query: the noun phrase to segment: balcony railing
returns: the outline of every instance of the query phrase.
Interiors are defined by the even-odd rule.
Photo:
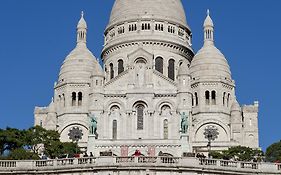
[[[43,160],[28,160],[24,161],[4,160],[0,160],[0,172],[14,171],[21,170],[19,171],[30,170],[34,170],[38,171],[47,169],[51,170],[54,169],[67,169],[83,167],[96,168],[103,166],[110,167],[122,166],[126,167],[135,166],[133,165],[140,166],[144,165],[147,166],[152,166],[156,167],[160,166],[173,167],[173,166],[180,167],[191,167],[204,169],[208,168],[213,169],[213,168],[225,170],[226,169],[230,171],[233,169],[233,171],[242,171],[246,170],[257,171],[261,171],[276,172],[281,174],[281,163],[269,163],[247,162],[232,161],[228,160],[205,159],[201,159],[186,157],[187,158],[177,157],[145,157],[141,156],[139,157],[96,157],[77,158],[65,159]]]

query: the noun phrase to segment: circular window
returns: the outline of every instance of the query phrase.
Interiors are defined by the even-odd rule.
[[[72,142],[77,142],[82,139],[83,134],[82,129],[81,129],[78,127],[74,127],[69,131],[68,135],[70,140],[74,141]]]

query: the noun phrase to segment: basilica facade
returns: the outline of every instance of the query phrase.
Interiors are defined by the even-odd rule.
[[[40,125],[47,129],[56,130],[60,133],[62,141],[71,142],[76,142],[89,152],[93,152],[95,156],[111,153],[117,156],[130,156],[136,154],[148,156],[166,155],[171,156],[181,156],[187,153],[206,152],[210,150],[223,150],[229,147],[240,145],[255,148],[259,148],[258,135],[258,101],[251,105],[240,106],[236,99],[235,88],[235,83],[231,76],[230,68],[225,57],[215,45],[215,34],[213,21],[208,13],[203,25],[204,44],[196,54],[192,48],[192,32],[187,23],[185,12],[181,0],[149,0],[115,0],[109,22],[104,32],[104,47],[101,54],[103,62],[101,66],[96,58],[87,47],[87,25],[83,13],[77,27],[77,45],[65,59],[61,67],[57,82],[55,83],[53,101],[46,107],[36,107],[34,112],[35,118],[35,125]]]

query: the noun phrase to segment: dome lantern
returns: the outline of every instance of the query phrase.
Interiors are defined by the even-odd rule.
[[[87,28],[87,24],[84,18],[84,13],[82,10],[81,15],[81,17],[78,23],[77,28],[77,44],[82,43],[86,43]]]
[[[210,16],[210,11],[208,8],[207,12],[207,16],[204,22],[204,26],[203,24],[204,30],[204,44],[214,44],[214,25],[212,20]]]

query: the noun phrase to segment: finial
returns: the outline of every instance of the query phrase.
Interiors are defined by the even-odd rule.
[[[211,10],[207,9],[207,16],[210,16],[210,11]]]
[[[85,17],[84,16],[84,12],[82,10],[81,12],[81,18]]]

